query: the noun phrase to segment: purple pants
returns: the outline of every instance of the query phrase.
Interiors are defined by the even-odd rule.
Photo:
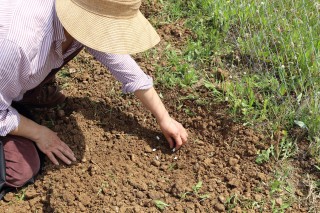
[[[37,174],[40,168],[40,161],[39,156],[34,143],[30,140],[21,137],[15,136],[11,136],[0,137],[0,139],[3,143],[4,153],[6,165],[6,185],[13,187],[21,187],[29,180]]]

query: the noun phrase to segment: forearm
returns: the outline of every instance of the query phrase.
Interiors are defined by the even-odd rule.
[[[165,137],[169,143],[170,148],[174,148],[179,149],[183,144],[187,142],[188,135],[186,131],[182,125],[178,122],[169,116],[169,114],[161,100],[159,96],[153,87],[147,90],[139,90],[135,91],[135,94],[143,104],[156,118]]]
[[[21,115],[20,116],[20,121],[18,127],[9,133],[9,134],[24,137],[33,141],[37,141],[38,139],[38,135],[41,131],[42,126],[27,118]]]
[[[134,92],[134,93],[146,108],[154,115],[158,122],[160,122],[164,119],[169,117],[168,111],[166,109],[164,105],[159,96],[153,87],[149,88],[151,89],[143,90],[138,90]]]

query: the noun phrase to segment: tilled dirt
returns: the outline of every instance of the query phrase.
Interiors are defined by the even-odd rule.
[[[33,110],[38,122],[51,128],[68,144],[75,153],[77,162],[70,166],[63,165],[55,166],[47,160],[43,171],[37,178],[36,183],[16,193],[9,193],[0,204],[0,212],[160,212],[154,201],[161,201],[167,204],[164,212],[227,212],[255,212],[262,208],[264,212],[271,212],[271,203],[264,203],[271,197],[269,184],[272,177],[273,168],[269,164],[257,165],[255,161],[258,149],[264,149],[269,142],[269,138],[233,121],[226,113],[226,104],[208,104],[204,106],[198,105],[191,100],[178,98],[183,97],[189,92],[178,88],[167,90],[156,84],[170,113],[188,129],[189,140],[187,145],[175,152],[169,149],[168,145],[161,133],[155,120],[132,95],[123,95],[120,91],[120,84],[97,62],[84,51],[63,69],[59,81],[68,97],[64,105],[51,109],[39,109]],[[174,38],[178,41],[181,36],[179,32],[168,30],[168,25],[163,27],[160,34]],[[140,58],[139,62],[142,68],[149,71],[156,59]],[[204,88],[196,88],[203,99],[210,103],[211,97]],[[308,210],[302,206],[295,205],[289,211],[294,212],[303,212]],[[301,188],[300,197],[306,196]],[[302,169],[296,169],[302,174]]]
[[[52,128],[71,148],[75,152],[78,162],[70,166],[55,166],[46,161],[43,173],[39,175],[35,184],[28,187],[22,201],[18,202],[9,194],[1,204],[0,209],[10,212],[158,212],[154,202],[159,199],[169,205],[164,210],[168,212],[203,212],[226,211],[227,203],[236,196],[244,200],[260,202],[270,196],[268,188],[269,174],[272,170],[268,165],[259,166],[255,162],[257,149],[262,149],[267,139],[242,125],[234,123],[226,114],[225,105],[212,105],[210,111],[198,106],[188,99],[183,101],[184,107],[192,111],[194,115],[186,114],[182,109],[178,110],[176,106],[183,91],[161,89],[164,101],[172,115],[185,125],[190,135],[188,144],[176,152],[170,150],[155,121],[151,114],[146,112],[132,95],[121,95],[120,86],[103,67],[83,51],[80,56],[69,64],[62,72],[69,73],[60,82],[68,98],[63,106],[53,109],[35,110],[37,121]],[[266,211],[270,208],[266,204]],[[238,213],[242,209],[237,207]]]

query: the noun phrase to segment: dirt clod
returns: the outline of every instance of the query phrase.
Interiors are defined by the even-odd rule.
[[[217,203],[216,205],[215,203],[214,209],[218,211],[219,212],[224,212],[225,210],[225,206],[222,204],[221,203]]]

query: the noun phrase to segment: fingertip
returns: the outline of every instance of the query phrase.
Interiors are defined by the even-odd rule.
[[[170,149],[174,148],[174,143],[172,139],[173,138],[167,137],[166,138],[167,142],[168,141]]]
[[[173,149],[174,147],[174,146],[173,142],[169,142],[170,149]]]

